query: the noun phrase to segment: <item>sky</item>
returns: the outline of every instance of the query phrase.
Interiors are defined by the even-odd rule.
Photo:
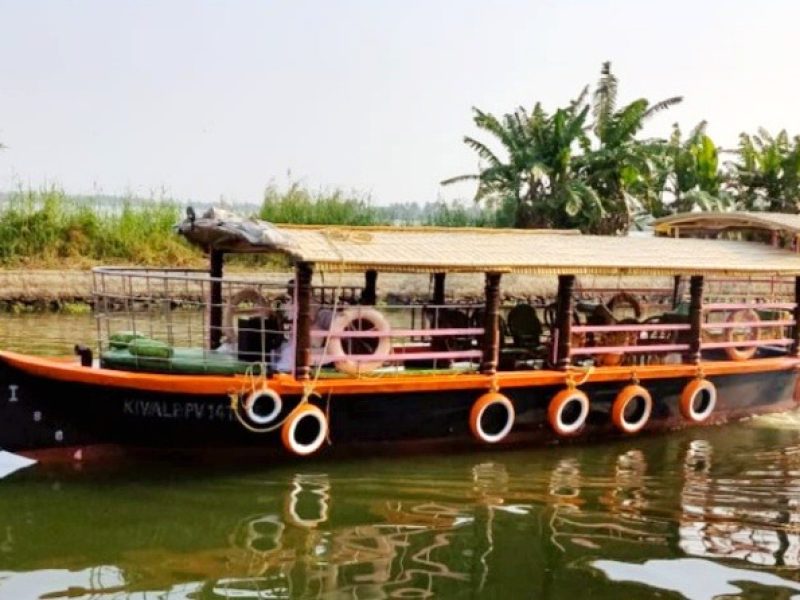
[[[620,101],[684,95],[684,103],[652,119],[645,134],[666,137],[675,121],[688,130],[703,118],[709,120],[709,134],[723,147],[734,147],[739,133],[760,127],[800,134],[798,75],[800,2],[787,1],[507,0],[322,0],[248,1],[0,0],[0,144],[0,190],[55,185],[70,193],[132,194],[209,202],[259,202],[268,183],[285,184],[290,176],[314,189],[342,188],[370,195],[376,204],[471,197],[471,186],[441,187],[442,178],[477,171],[477,157],[461,142],[464,134],[477,134],[471,120],[471,106],[501,114],[538,100],[551,109],[568,102],[587,84],[596,82],[602,61],[610,60],[620,81]]]

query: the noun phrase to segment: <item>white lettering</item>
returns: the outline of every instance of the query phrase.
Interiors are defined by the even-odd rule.
[[[10,393],[9,402],[18,402],[17,389],[18,391],[19,387],[20,386],[13,384],[8,385]]]
[[[189,420],[222,421],[232,421],[234,417],[229,405],[225,403],[217,403],[211,404],[200,402],[170,402],[164,401],[127,399],[122,401],[122,414],[131,416],[146,418]]]

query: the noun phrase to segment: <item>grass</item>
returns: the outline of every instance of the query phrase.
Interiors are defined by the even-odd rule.
[[[100,206],[88,199],[73,198],[56,189],[11,193],[0,207],[0,265],[8,267],[34,266],[39,267],[75,267],[111,261],[149,265],[186,265],[198,263],[201,254],[182,240],[173,230],[181,215],[180,207],[171,201],[126,201],[116,211]]]

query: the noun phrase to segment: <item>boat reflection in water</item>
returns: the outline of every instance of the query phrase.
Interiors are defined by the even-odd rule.
[[[198,472],[187,479],[185,464],[175,471],[147,469],[147,479],[92,473],[65,474],[34,470],[17,474],[0,484],[0,598],[153,598],[238,598],[581,597],[589,588],[596,597],[651,597],[654,586],[673,590],[691,599],[766,587],[800,590],[800,512],[800,436],[796,429],[747,425],[698,433],[687,432],[660,439],[632,440],[630,444],[457,456],[314,465],[316,471]]]

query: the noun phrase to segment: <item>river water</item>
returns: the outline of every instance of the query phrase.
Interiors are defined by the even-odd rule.
[[[164,599],[281,598],[690,598],[800,598],[800,414],[759,418],[745,423],[599,444],[407,457],[363,457],[338,461],[321,460],[275,465],[253,459],[223,467],[189,463],[144,463],[108,466],[72,465],[56,469],[32,467],[0,481],[0,598]],[[54,351],[62,340],[92,342],[91,320],[87,316],[49,317],[0,317],[0,332],[21,350]]]

